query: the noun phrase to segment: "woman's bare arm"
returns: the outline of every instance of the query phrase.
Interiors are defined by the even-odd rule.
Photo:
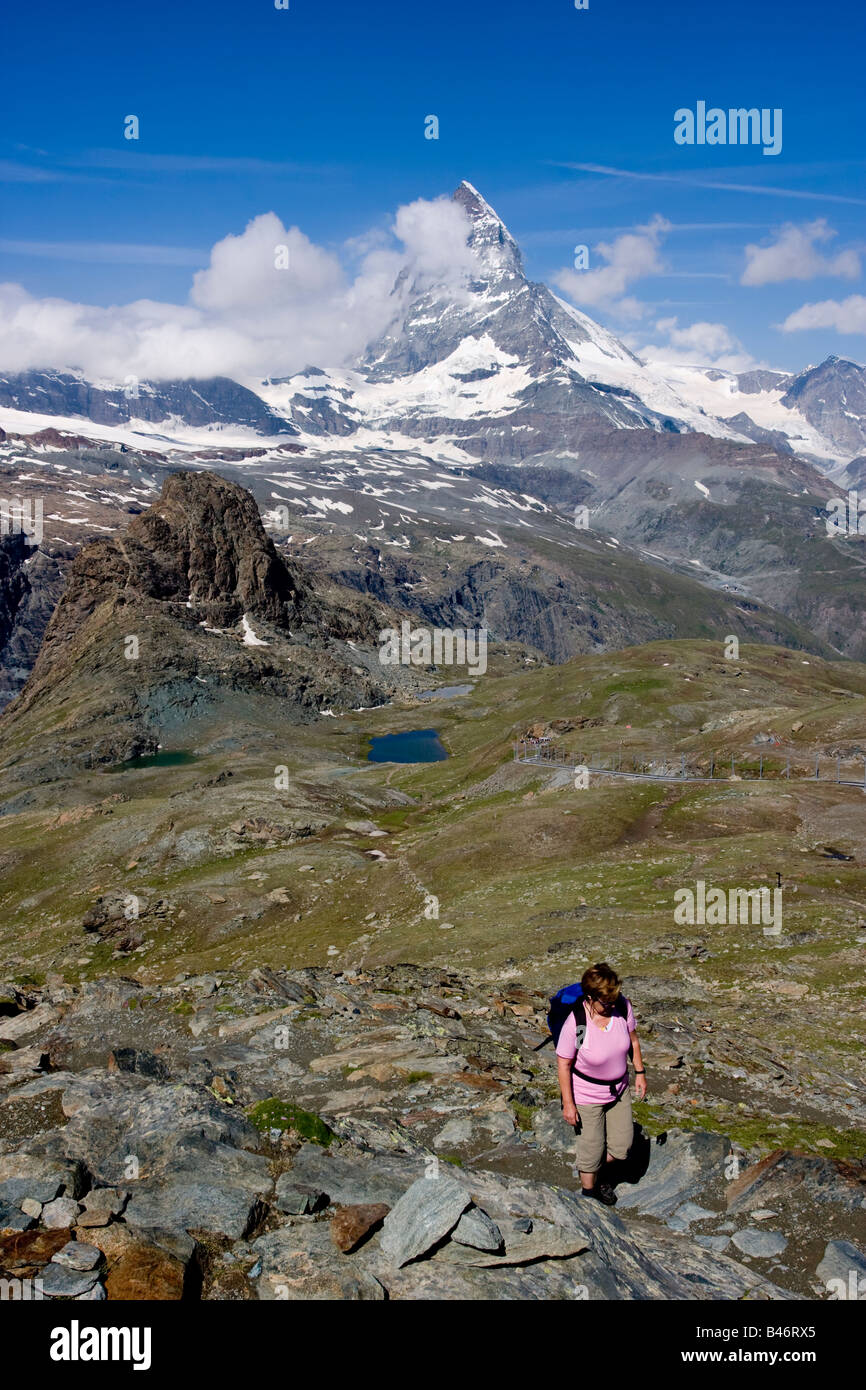
[[[558,1076],[562,1100],[563,1118],[570,1125],[576,1124],[577,1119],[572,1080],[572,1060],[562,1057],[557,1057],[557,1064]]]

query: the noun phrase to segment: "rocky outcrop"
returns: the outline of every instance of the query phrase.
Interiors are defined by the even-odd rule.
[[[393,618],[371,600],[306,581],[279,556],[264,529],[254,499],[245,489],[208,471],[169,475],[155,505],[132,519],[125,533],[87,543],[72,561],[63,595],[48,625],[34,670],[19,699],[3,717],[10,757],[18,776],[40,778],[39,766],[117,762],[154,752],[166,739],[184,739],[240,696],[270,702],[273,719],[302,721],[333,705],[353,708],[381,703],[394,689],[394,680],[413,680],[401,670],[387,675],[372,644]],[[40,739],[29,737],[33,719],[39,721]]]
[[[0,1136],[4,1112],[31,1116],[13,1140],[0,1138],[0,1278],[40,1278],[47,1299],[204,1299],[739,1300],[841,1297],[865,1264],[863,1198],[865,1171],[786,1152],[755,1162],[722,1134],[674,1129],[650,1137],[639,1128],[630,1159],[610,1174],[620,1203],[614,1212],[578,1195],[565,1126],[550,1127],[552,1071],[545,1077],[526,1033],[539,1008],[464,975],[403,966],[369,973],[257,970],[250,975],[188,976],[146,989],[129,980],[6,990],[18,1013],[6,1015],[5,1030],[30,1013],[40,1026],[25,1031],[46,1060],[34,1076],[0,1075]],[[816,1218],[823,1230],[820,1261],[812,1237]]]

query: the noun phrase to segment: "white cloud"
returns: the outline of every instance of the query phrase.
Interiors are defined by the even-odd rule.
[[[647,362],[711,365],[728,370],[740,371],[754,365],[753,360],[725,325],[717,322],[700,321],[681,328],[676,316],[657,320],[654,331],[662,336],[664,341],[644,345],[637,350]]]
[[[789,315],[781,325],[782,330],[788,332],[806,330],[831,328],[841,333],[866,333],[866,296],[852,295],[841,301],[828,300],[803,306]]]
[[[129,374],[145,379],[221,375],[250,380],[269,375],[287,375],[309,364],[341,365],[351,360],[399,316],[409,285],[428,279],[444,281],[459,289],[472,262],[466,241],[471,226],[463,210],[446,198],[419,200],[398,210],[389,243],[350,243],[345,258],[358,263],[350,275],[339,256],[311,242],[296,226],[287,228],[273,211],[254,218],[240,234],[225,237],[211,249],[209,266],[195,273],[186,305],[144,300],[105,308],[58,299],[36,299],[15,283],[0,285],[0,371],[50,367],[82,370],[89,375],[121,381]],[[407,272],[395,294],[395,282],[403,269]]]
[[[858,255],[852,250],[842,251],[834,257],[823,257],[817,248],[817,244],[829,242],[836,234],[824,218],[803,225],[785,224],[772,244],[764,246],[750,244],[745,247],[746,265],[739,283],[749,286],[758,286],[790,280],[807,280],[822,276],[836,276],[853,279],[860,275],[860,263]]]
[[[634,297],[626,297],[625,292],[630,285],[644,277],[661,273],[664,268],[659,252],[660,243],[671,224],[657,214],[649,224],[622,235],[609,243],[601,242],[595,246],[593,255],[602,257],[608,264],[583,271],[564,269],[553,276],[553,281],[574,303],[585,306],[606,308],[625,317],[640,317],[646,310]]]

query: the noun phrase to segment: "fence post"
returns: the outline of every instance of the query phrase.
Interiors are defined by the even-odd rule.
[[[819,779],[819,760],[818,755],[816,755],[815,766],[815,779]]]
[[[759,764],[759,779],[762,779],[763,775],[763,756],[761,753]]]

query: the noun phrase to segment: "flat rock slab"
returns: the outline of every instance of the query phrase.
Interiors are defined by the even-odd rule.
[[[81,1271],[65,1267],[55,1263],[49,1263],[41,1274],[43,1294],[47,1297],[77,1298],[91,1291],[99,1278],[98,1270]]]
[[[692,1222],[707,1220],[717,1217],[719,1213],[700,1207],[697,1203],[687,1202],[681,1206],[668,1218],[666,1223],[670,1229],[683,1232],[687,1232]]]
[[[503,1253],[484,1252],[454,1243],[456,1238],[452,1232],[452,1243],[436,1254],[437,1259],[480,1267],[529,1264],[542,1259],[560,1259],[577,1255],[590,1248],[590,1242],[587,1237],[574,1231],[563,1230],[547,1222],[535,1221],[531,1233],[510,1232]]]
[[[619,1208],[667,1219],[687,1200],[692,1199],[707,1189],[723,1195],[725,1184],[725,1159],[730,1151],[730,1141],[724,1136],[701,1131],[687,1132],[672,1130],[665,1136],[658,1136],[651,1145],[648,1171],[636,1185],[619,1184],[616,1191]]]
[[[52,1262],[70,1269],[78,1271],[90,1271],[96,1269],[103,1261],[103,1253],[97,1247],[73,1240],[68,1242],[52,1256]]]
[[[125,1214],[126,1223],[133,1229],[165,1228],[180,1231],[201,1230],[235,1239],[244,1238],[255,1226],[264,1213],[264,1207],[258,1195],[246,1188],[222,1187],[188,1181],[168,1182],[150,1186],[144,1184],[133,1193]]]
[[[12,1017],[4,1017],[0,1022],[0,1040],[9,1041],[16,1041],[56,1022],[59,1016],[58,1011],[45,1003],[32,1010],[20,1013]]]
[[[253,1243],[252,1250],[261,1260],[261,1271],[255,1283],[260,1300],[317,1301],[384,1301],[384,1287],[369,1270],[355,1259],[347,1257],[336,1248],[330,1236],[329,1222],[297,1222],[263,1236]]]
[[[86,1170],[82,1162],[67,1159],[63,1154],[56,1157],[20,1149],[0,1156],[0,1182],[11,1183],[10,1193],[21,1193],[21,1197],[32,1196],[41,1201],[50,1201],[59,1194],[77,1198],[84,1189],[86,1182]],[[39,1197],[38,1192],[48,1193],[53,1186],[52,1196]],[[15,1202],[15,1197],[0,1197],[0,1200]]]
[[[425,1162],[422,1156],[379,1154],[375,1155],[326,1151],[313,1144],[304,1144],[295,1157],[291,1173],[291,1181],[301,1187],[317,1188],[327,1193],[332,1203],[344,1205],[380,1203],[393,1207],[414,1180],[425,1172]]]
[[[133,1241],[114,1261],[105,1280],[106,1295],[110,1301],[139,1301],[143,1300],[178,1301],[183,1295],[185,1272],[183,1263],[158,1247]]]
[[[830,1203],[845,1211],[860,1210],[863,1200],[863,1190],[860,1183],[841,1174],[831,1159],[778,1150],[745,1171],[729,1185],[726,1193],[728,1209],[731,1213],[748,1212],[755,1208],[774,1207],[792,1196],[810,1205]]]
[[[41,1178],[12,1178],[0,1181],[0,1203],[20,1207],[21,1202],[29,1198],[43,1205],[52,1201],[62,1193],[64,1185],[63,1179],[56,1173],[53,1177]]]
[[[716,1237],[701,1237],[693,1241],[644,1221],[629,1222],[628,1237],[629,1246],[639,1251],[649,1270],[654,1272],[653,1284],[667,1283],[670,1288],[679,1287],[681,1293],[664,1295],[649,1289],[642,1297],[675,1297],[679,1299],[703,1301],[738,1301],[745,1298],[757,1298],[773,1301],[797,1300],[798,1295],[784,1289],[750,1267],[712,1247],[714,1256],[710,1259],[702,1242]]]
[[[381,1253],[399,1267],[425,1253],[450,1233],[471,1201],[470,1193],[461,1183],[448,1176],[419,1179],[403,1194],[385,1220],[380,1245]]]
[[[780,1233],[762,1229],[754,1229],[748,1228],[734,1234],[731,1238],[734,1245],[743,1253],[754,1257],[767,1258],[781,1254],[787,1246],[787,1238]]]
[[[24,1213],[19,1207],[0,1202],[0,1233],[7,1232],[22,1232],[31,1229],[35,1224],[35,1218]]]

